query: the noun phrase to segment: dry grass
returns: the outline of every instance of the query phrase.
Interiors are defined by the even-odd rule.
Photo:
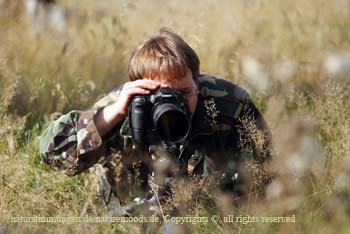
[[[271,167],[276,176],[266,190],[266,198],[261,198],[252,194],[246,201],[234,202],[234,208],[229,209],[231,200],[210,190],[193,190],[193,187],[207,188],[203,181],[198,180],[179,187],[188,188],[178,192],[175,200],[187,208],[182,212],[200,215],[226,214],[258,216],[281,216],[296,215],[296,223],[209,223],[205,225],[192,225],[192,229],[199,233],[350,233],[349,219],[350,213],[350,154],[350,103],[349,99],[350,63],[350,2],[346,0],[323,1],[319,0],[251,1],[235,0],[190,2],[186,1],[107,1],[99,2],[88,0],[82,2],[62,0],[57,2],[66,8],[68,17],[66,32],[60,32],[50,29],[35,32],[25,15],[7,8],[0,8],[0,176],[1,187],[0,194],[0,233],[48,233],[91,232],[96,233],[139,232],[133,225],[89,224],[25,224],[9,223],[8,218],[15,216],[78,216],[82,215],[101,216],[106,212],[102,202],[91,188],[85,174],[72,178],[53,172],[40,162],[37,150],[38,137],[55,113],[88,108],[100,94],[109,91],[118,84],[127,79],[127,63],[131,51],[143,37],[157,31],[159,27],[166,26],[181,34],[193,46],[200,56],[202,70],[231,80],[247,89],[272,129],[275,154]],[[215,203],[217,207],[214,211],[201,202],[192,199],[193,193],[198,194],[205,200]]]

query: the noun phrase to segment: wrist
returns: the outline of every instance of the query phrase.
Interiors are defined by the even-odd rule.
[[[116,101],[114,103],[107,106],[102,110],[103,112],[103,117],[106,123],[107,123],[113,127],[121,120],[125,118],[127,115],[127,110],[124,109],[126,108],[121,108]]]
[[[95,123],[98,130],[102,138],[105,134],[106,134],[117,124],[123,119],[127,116],[127,111],[124,110],[117,105],[119,104],[115,102],[105,107],[98,112],[95,116]]]

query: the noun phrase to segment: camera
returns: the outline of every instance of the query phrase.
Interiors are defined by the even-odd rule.
[[[149,95],[137,95],[132,98],[129,107],[129,123],[133,140],[136,145],[153,145],[161,143],[172,144],[181,142],[187,138],[191,130],[191,112],[189,111],[187,101],[182,94],[173,90],[166,88],[161,88]]]

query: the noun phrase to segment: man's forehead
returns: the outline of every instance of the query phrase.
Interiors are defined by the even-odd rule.
[[[187,72],[186,76],[175,79],[166,79],[156,80],[159,81],[162,87],[167,87],[173,89],[181,89],[191,87],[193,86],[194,80],[193,80],[191,72]]]
[[[194,82],[192,78],[181,78],[183,79],[178,79],[159,81],[162,87],[166,87],[177,90],[188,88],[190,88],[192,87]]]

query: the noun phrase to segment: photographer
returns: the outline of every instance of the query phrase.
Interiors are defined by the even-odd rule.
[[[271,136],[267,125],[245,91],[230,82],[199,72],[200,62],[194,50],[178,35],[167,29],[161,29],[158,34],[150,37],[138,46],[131,56],[128,70],[130,81],[111,92],[96,103],[90,111],[71,111],[50,124],[41,137],[39,148],[42,160],[56,170],[64,170],[70,176],[76,175],[97,163],[103,165],[102,182],[108,184],[102,193],[106,204],[117,197],[118,203],[126,204],[136,197],[143,197],[150,192],[150,178],[155,175],[155,184],[165,189],[162,195],[171,194],[168,184],[170,178],[220,172],[218,187],[223,190],[240,196],[249,192],[250,188],[244,188],[244,183],[260,188],[268,182],[269,178],[264,167],[271,155]],[[135,121],[137,126],[139,120],[138,109],[129,108],[131,102],[138,104],[134,97],[142,95],[146,101],[159,96],[162,102],[166,103],[169,96],[173,101],[172,105],[181,116],[172,123],[158,124],[158,119],[146,109],[141,109],[142,115],[150,115],[153,121],[145,122],[145,133],[140,134],[145,137],[139,142],[135,141],[135,134],[138,130],[130,122]],[[162,130],[169,136],[180,134],[181,137],[165,139],[161,135]],[[151,137],[159,138],[149,143]],[[246,166],[246,161],[250,163],[251,167]],[[157,103],[149,101],[155,107]],[[148,135],[147,131],[154,135]]]

